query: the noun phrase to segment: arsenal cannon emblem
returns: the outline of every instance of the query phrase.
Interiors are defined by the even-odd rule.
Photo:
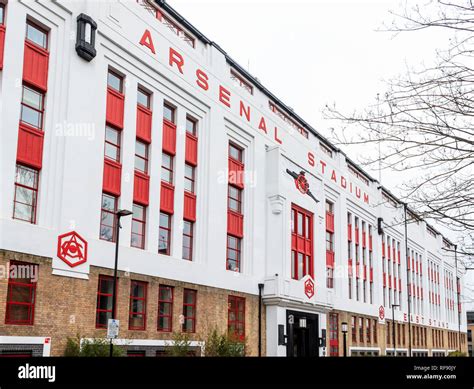
[[[304,286],[304,290],[306,295],[310,300],[314,295],[314,282],[309,278],[305,281]]]
[[[58,241],[57,256],[72,268],[86,262],[87,260],[87,243],[79,234],[74,231],[72,231],[58,236]]]

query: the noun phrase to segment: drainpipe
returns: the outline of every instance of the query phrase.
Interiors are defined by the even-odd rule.
[[[258,283],[259,295],[258,316],[258,356],[261,357],[262,350],[262,330],[261,326],[262,316],[262,293],[264,285],[263,283]]]
[[[407,232],[407,205],[408,204],[404,203],[404,224],[405,246],[406,250],[405,254],[406,258],[407,274],[407,291],[408,313],[408,347],[409,345],[408,356],[411,357],[412,355],[412,347],[411,326],[411,306],[410,308],[411,300],[411,292],[410,290],[411,286],[409,280],[410,280],[409,259],[408,237]]]

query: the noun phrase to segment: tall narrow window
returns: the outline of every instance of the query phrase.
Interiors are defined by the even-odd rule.
[[[120,158],[121,140],[121,131],[115,129],[109,126],[106,126],[105,137],[105,149],[104,154],[106,158],[116,162],[120,162],[121,156]]]
[[[15,219],[26,221],[35,224],[36,222],[37,197],[38,191],[39,171],[21,165],[17,165],[16,170],[15,187],[13,217]]]
[[[229,157],[239,162],[243,162],[243,150],[237,146],[231,143],[229,143]]]
[[[183,311],[184,321],[182,327],[182,332],[194,333],[196,329],[196,309],[197,291],[189,289],[184,289],[183,302]]]
[[[115,230],[116,226],[117,201],[117,197],[113,196],[103,193],[102,196],[101,217],[100,230],[100,239],[115,242],[116,236]]]
[[[129,320],[129,330],[146,330],[146,312],[147,290],[147,282],[135,281],[131,281],[130,297]]]
[[[292,278],[298,280],[309,274],[309,275],[313,276],[313,266],[312,253],[313,249],[312,236],[312,214],[309,212],[293,204],[291,212],[291,225],[292,239],[291,266]]]
[[[195,167],[187,163],[185,165],[184,190],[190,193],[195,193]]]
[[[353,316],[351,318],[351,332],[352,342],[355,343],[357,342],[356,325],[356,318],[357,317]]]
[[[330,352],[330,356],[338,356],[339,354],[338,333],[338,314],[334,313],[330,313],[329,316],[329,330]]]
[[[173,302],[174,288],[170,286],[161,285],[159,286],[158,309],[158,325],[157,327],[158,331],[168,332],[172,331]]]
[[[99,279],[97,296],[96,317],[96,328],[106,328],[108,324],[108,319],[112,319],[113,291],[113,277],[101,275],[100,274]]]
[[[162,181],[166,182],[172,185],[173,185],[173,157],[167,153],[163,153],[162,156],[162,162],[161,177]]]
[[[34,324],[34,315],[36,296],[36,289],[39,265],[10,261],[10,271],[8,275],[8,282],[5,324],[30,325]]]
[[[186,132],[196,137],[197,135],[197,121],[189,116],[187,116],[186,119]]]
[[[171,215],[161,212],[160,215],[159,239],[159,253],[167,255],[170,255],[171,246],[170,248],[171,240]]]
[[[119,75],[111,70],[109,70],[108,73],[107,83],[108,87],[109,87],[120,93],[124,92],[123,91],[123,77]]]
[[[148,109],[152,108],[151,107],[150,100],[151,102],[151,97],[150,93],[146,92],[144,89],[138,88],[137,95],[137,104],[138,104]]]
[[[135,170],[139,171],[145,174],[148,174],[148,150],[149,146],[147,143],[137,140],[136,139],[135,156]]]
[[[27,86],[23,85],[22,90],[21,111],[20,118],[21,122],[22,122],[40,130],[44,129],[43,128],[44,104],[44,93]]]
[[[326,272],[327,270],[326,279],[326,287],[331,289],[334,288],[334,259],[335,255],[334,250],[334,205],[332,202],[326,201]]]
[[[228,190],[228,209],[238,213],[241,214],[242,212],[242,190],[231,185],[229,185]]]
[[[227,270],[240,271],[241,253],[241,239],[230,235],[227,235]]]
[[[189,221],[183,220],[183,245],[182,249],[183,253],[183,259],[187,260],[192,261],[193,255],[193,227],[194,223]]]
[[[229,334],[239,340],[244,340],[245,336],[245,298],[234,296],[228,296],[228,330]]]
[[[175,108],[170,105],[171,104],[165,103],[163,109],[163,117],[170,122],[175,123]]]
[[[32,22],[27,20],[26,35],[26,40],[46,50],[47,50],[48,46],[48,33],[43,29]]]
[[[131,246],[137,248],[144,249],[145,247],[146,218],[146,207],[135,203],[133,205],[132,227],[131,240]]]

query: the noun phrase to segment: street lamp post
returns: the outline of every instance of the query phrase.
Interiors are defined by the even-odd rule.
[[[119,210],[116,214],[116,233],[115,240],[116,238],[115,255],[114,276],[113,280],[112,301],[112,315],[111,319],[116,319],[116,290],[117,278],[118,266],[119,244],[119,233],[121,226],[120,221],[121,217],[129,216],[133,214],[131,211],[123,209],[124,210]],[[110,357],[114,356],[113,355],[113,339],[110,339]]]
[[[396,327],[394,313],[394,308],[396,307],[400,307],[400,305],[396,304],[392,304],[391,309],[392,307],[392,316],[393,330],[392,332],[393,338],[394,356],[396,356]]]
[[[343,356],[346,357],[347,357],[347,338],[348,326],[347,322],[342,322],[341,325],[343,336]]]

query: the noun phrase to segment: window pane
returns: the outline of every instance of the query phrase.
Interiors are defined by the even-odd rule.
[[[47,47],[47,34],[43,31],[29,23],[27,25],[26,38],[30,41],[46,49]]]
[[[194,135],[196,135],[196,122],[188,117],[187,116],[186,123],[186,131],[191,134]]]
[[[150,95],[140,89],[138,89],[137,98],[137,103],[147,108],[150,108]]]
[[[235,146],[231,144],[229,146],[229,153],[230,157],[231,157],[236,160],[241,161],[241,150]]]
[[[119,162],[120,158],[119,157],[119,148],[115,146],[108,143],[105,143],[105,149],[104,153],[106,157],[114,161]]]
[[[121,93],[122,91],[122,78],[117,75],[114,73],[109,71],[108,74],[108,78],[107,80],[108,86],[117,91]]]
[[[27,105],[38,110],[42,110],[43,106],[43,95],[40,93],[32,89],[25,86],[23,86],[23,91],[22,102]]]
[[[143,158],[147,158],[147,146],[145,143],[138,141],[136,141],[136,147],[135,151],[136,155],[140,156]]]
[[[16,183],[33,188],[37,188],[37,178],[38,176],[37,171],[34,170],[23,166],[17,165],[16,178]]]
[[[120,136],[119,131],[116,130],[110,127],[106,127],[105,140],[115,145],[119,145]]]
[[[115,197],[104,194],[103,193],[102,200],[102,208],[107,210],[115,212],[116,206],[115,201],[116,203],[116,199]]]
[[[42,129],[42,115],[41,113],[30,108],[24,105],[23,105],[21,109],[21,121],[30,125],[36,128]]]
[[[0,6],[0,24],[4,24],[4,6]]]
[[[163,113],[164,119],[174,123],[174,113],[175,109],[172,107],[165,104]]]

